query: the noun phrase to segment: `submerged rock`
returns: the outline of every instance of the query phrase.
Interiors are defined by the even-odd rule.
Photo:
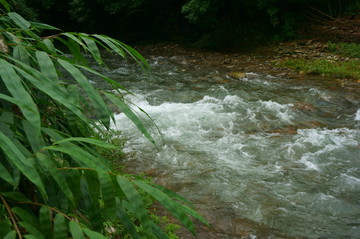
[[[246,78],[246,73],[242,71],[232,71],[228,73],[229,76],[233,78],[237,78],[239,79]]]

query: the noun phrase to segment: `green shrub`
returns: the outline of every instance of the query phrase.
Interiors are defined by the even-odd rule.
[[[347,62],[340,62],[325,60],[317,60],[295,59],[287,60],[280,65],[284,66],[289,67],[299,71],[304,71],[308,73],[317,74],[323,74],[334,77],[346,78],[359,79],[360,77],[360,60],[351,60]]]
[[[360,44],[356,43],[333,43],[329,42],[328,45],[328,49],[332,52],[336,53],[343,56],[356,58],[360,58]]]
[[[101,148],[116,151],[120,150],[117,146],[104,141],[102,137],[107,134],[113,115],[105,101],[110,101],[120,109],[152,143],[156,143],[139,118],[124,100],[119,89],[124,89],[121,85],[89,67],[83,53],[91,55],[98,64],[104,65],[98,46],[124,58],[128,55],[147,68],[146,60],[135,50],[119,41],[103,35],[93,34],[60,32],[49,36],[41,36],[41,31],[58,32],[57,28],[45,24],[27,21],[18,13],[10,11],[11,7],[6,0],[0,0],[3,12],[0,18],[0,207],[0,238],[102,238],[119,234],[134,238],[167,238],[167,235],[149,214],[147,197],[158,202],[169,211],[191,232],[195,233],[190,215],[206,223],[183,198],[140,177],[122,174],[114,170],[104,151],[95,149]],[[108,83],[112,91],[96,90],[84,74],[91,74]],[[109,225],[118,225],[122,230],[110,233]],[[63,75],[68,75],[69,81]],[[67,48],[67,52],[60,50]]]

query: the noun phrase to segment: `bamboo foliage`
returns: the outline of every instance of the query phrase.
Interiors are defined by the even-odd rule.
[[[122,233],[134,238],[167,238],[166,234],[149,216],[147,205],[144,201],[143,194],[157,201],[167,209],[191,232],[195,233],[193,223],[190,216],[206,223],[204,219],[191,208],[183,198],[159,186],[132,175],[124,175],[114,171],[108,160],[93,149],[97,147],[114,150],[121,150],[115,146],[104,141],[98,135],[107,130],[113,117],[110,108],[104,101],[110,100],[133,121],[135,126],[152,142],[156,142],[129,105],[121,96],[119,89],[124,89],[121,85],[89,67],[83,53],[87,53],[99,64],[104,64],[99,47],[122,58],[130,57],[145,68],[149,66],[144,58],[132,48],[119,41],[103,35],[79,33],[60,33],[46,37],[40,35],[42,31],[59,31],[59,29],[45,24],[28,21],[15,12],[10,12],[11,7],[5,0],[1,0],[3,13],[0,17],[0,156],[0,238],[79,238],[108,238],[120,232],[107,232],[106,222],[122,225]],[[99,91],[90,83],[84,72],[90,73],[107,82],[116,91]],[[59,48],[59,43],[68,49],[63,51],[72,53],[70,57]],[[72,77],[71,81],[66,80],[63,76],[65,71]]]

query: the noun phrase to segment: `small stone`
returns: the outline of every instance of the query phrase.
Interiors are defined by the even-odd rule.
[[[242,78],[246,78],[246,73],[241,71],[232,71],[227,74],[231,77],[240,79]]]

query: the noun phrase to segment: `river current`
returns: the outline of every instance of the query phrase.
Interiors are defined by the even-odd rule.
[[[360,238],[360,86],[355,83],[344,85],[336,81],[330,81],[325,78],[300,80],[282,78],[248,72],[245,78],[239,79],[230,78],[224,70],[187,64],[186,59],[179,57],[166,58],[156,57],[149,60],[152,72],[145,73],[136,65],[112,62],[106,74],[119,82],[136,95],[126,97],[149,114],[157,125],[162,135],[153,134],[158,143],[157,148],[141,135],[133,124],[122,113],[115,115],[117,125],[113,127],[121,131],[121,137],[127,137],[124,151],[130,155],[124,163],[135,171],[155,172],[155,180],[189,199],[209,221],[217,231],[218,238]],[[145,118],[145,123],[154,129],[151,121]]]

